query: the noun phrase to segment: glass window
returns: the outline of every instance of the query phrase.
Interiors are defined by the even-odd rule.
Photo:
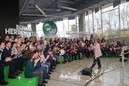
[[[129,2],[125,2],[127,3],[122,3],[120,6],[120,11],[121,25],[121,33],[120,33],[122,37],[126,37],[129,36]]]
[[[102,15],[103,29],[103,35],[109,38],[118,37],[119,35],[119,28],[120,30],[119,21],[119,17],[118,6],[114,8],[112,6],[107,8],[106,8],[101,11],[103,12]]]
[[[101,10],[96,13],[94,11],[94,33],[98,36],[100,36],[102,33],[101,20]]]
[[[41,21],[40,23],[36,25],[36,32],[38,37],[40,37],[45,36],[42,29],[43,25],[43,23]]]
[[[76,20],[75,19],[71,19],[71,21],[70,19],[68,23],[70,24],[68,24],[69,30],[69,31],[74,32],[78,31],[76,29]]]
[[[65,37],[65,31],[63,21],[57,21],[56,24],[58,29],[57,32],[57,36],[60,37]]]
[[[93,32],[93,27],[94,29],[93,22],[92,10],[90,11],[89,12],[89,16],[88,14],[89,18],[88,21],[89,19],[89,33],[92,34]]]

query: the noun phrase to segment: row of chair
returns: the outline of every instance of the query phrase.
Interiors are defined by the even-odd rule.
[[[25,78],[24,74],[24,70],[19,76],[18,75],[16,79],[10,79],[8,78],[9,70],[9,66],[5,66],[4,69],[5,80],[9,82],[10,83],[6,86],[38,86],[38,77],[29,78]]]

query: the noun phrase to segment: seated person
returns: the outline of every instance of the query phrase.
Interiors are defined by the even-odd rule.
[[[39,54],[40,62],[42,67],[46,67],[47,69],[47,74],[49,72],[50,68],[50,63],[48,63],[47,64],[46,59],[43,53],[43,50],[39,50]]]
[[[42,64],[40,54],[39,56],[39,51],[35,51],[38,52],[38,57],[35,57],[35,60],[39,60],[36,65],[35,68],[35,70],[42,70],[44,74],[43,75],[43,83],[47,83],[48,82],[44,80],[47,79],[48,79],[47,68],[46,66],[40,65]],[[50,76],[49,77],[50,79]]]
[[[7,85],[8,83],[9,82],[5,81],[4,76],[4,67],[3,63],[1,59],[1,55],[3,51],[4,47],[5,49],[5,44],[6,43],[2,42],[0,44],[0,85]]]
[[[4,66],[9,66],[9,78],[17,78],[14,76],[17,76],[17,64],[11,57],[11,51],[12,53],[11,48],[11,42],[10,41],[6,41],[5,44],[5,48],[3,50],[1,57],[2,63],[3,61]]]
[[[38,76],[39,78],[39,86],[46,86],[42,84],[43,80],[43,71],[41,70],[35,70],[35,68],[39,60],[40,59],[33,60],[38,57],[38,53],[39,52],[35,51],[30,53],[28,58],[30,59],[26,62],[25,69],[25,73],[24,71],[25,75],[26,78],[31,78],[35,76]]]
[[[46,62],[50,63],[50,70],[52,73],[54,68],[55,70],[56,63],[56,59],[54,55],[52,50],[50,50],[52,49],[48,50],[48,55],[46,57]]]
[[[63,47],[60,47],[59,53],[60,51],[60,56],[64,56],[65,55],[65,51]]]

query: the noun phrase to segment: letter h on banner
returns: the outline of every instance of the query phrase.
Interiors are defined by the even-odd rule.
[[[5,34],[10,34],[10,29],[5,28],[7,29],[5,29]]]

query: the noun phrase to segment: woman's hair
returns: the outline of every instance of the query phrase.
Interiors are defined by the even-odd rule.
[[[53,50],[51,49],[49,49],[48,52],[53,52]]]
[[[15,43],[16,45],[16,42],[12,42],[11,44],[13,47]]]
[[[1,41],[0,44],[1,45],[3,43],[5,43],[5,41]]]
[[[12,42],[9,41],[6,41],[5,44],[5,45]]]
[[[31,57],[33,57],[35,53],[34,52],[30,52],[29,54],[28,52],[28,58],[31,59],[33,58]]]
[[[31,58],[35,55],[34,54],[38,52],[36,49],[35,51],[28,53],[28,58],[31,59],[33,59]]]
[[[43,53],[43,50],[38,50],[39,53]]]
[[[99,38],[97,38],[95,39],[93,40],[99,42],[97,43],[101,43],[101,42]]]

